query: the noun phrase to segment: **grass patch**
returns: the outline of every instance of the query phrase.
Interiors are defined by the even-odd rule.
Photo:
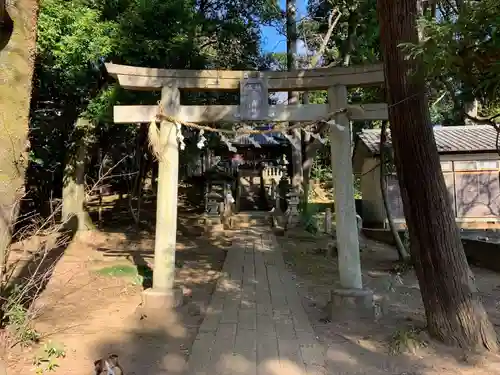
[[[333,259],[326,259],[324,254],[318,254],[313,250],[318,247],[318,242],[294,241],[279,238],[278,241],[282,250],[285,263],[292,268],[295,273],[299,276],[313,281],[319,285],[332,285],[335,281],[337,269],[337,262]]]
[[[127,265],[112,265],[114,266],[110,266],[102,268],[96,271],[99,275],[113,277],[132,277],[138,275],[138,271],[136,267],[135,266]]]
[[[389,341],[389,355],[396,355],[401,354],[407,352],[411,353],[415,353],[417,349],[425,347],[428,344],[421,338],[420,333],[424,330],[419,328],[411,327],[405,327],[407,328],[398,329],[391,337]]]
[[[131,278],[134,285],[144,285],[148,281],[152,281],[152,271],[150,267],[146,265],[140,265],[136,266],[128,265],[113,265],[96,270],[96,273],[102,276]]]

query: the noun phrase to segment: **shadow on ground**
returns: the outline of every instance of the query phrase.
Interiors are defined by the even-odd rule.
[[[149,314],[145,317],[130,310],[131,321],[130,330],[124,337],[115,337],[111,334],[106,339],[96,343],[94,350],[96,359],[113,353],[118,354],[126,374],[137,375],[181,374],[192,375],[196,374],[293,375],[317,374],[368,375],[388,374],[395,375],[410,375],[439,374],[415,358],[404,356],[391,356],[379,353],[345,337],[340,337],[324,346],[326,366],[322,367],[321,362],[304,369],[304,359],[299,352],[305,353],[316,344],[306,341],[300,343],[302,347],[294,347],[294,339],[305,332],[287,329],[295,324],[289,312],[277,308],[275,303],[287,293],[281,290],[274,291],[266,309],[261,310],[260,302],[255,300],[255,290],[271,286],[259,285],[255,272],[258,257],[246,254],[240,261],[224,267],[225,276],[219,279],[216,292],[212,297],[212,305],[207,309],[196,305],[197,298],[188,299],[181,308],[154,315]],[[225,316],[227,322],[219,324],[217,329],[197,329],[203,318],[218,320]],[[243,319],[245,309],[253,306],[258,312],[253,326]],[[211,337],[210,344],[199,351],[199,346],[191,346],[195,338],[200,341]],[[188,368],[186,364],[190,356],[207,365]],[[230,262],[231,252],[241,251],[241,247],[247,245],[235,242],[229,252],[225,262]],[[240,309],[233,321],[226,317],[236,305]],[[274,322],[271,330],[262,324],[266,320]],[[333,329],[343,322],[332,322],[329,326]],[[269,272],[276,265],[270,264]],[[277,276],[268,274],[268,279]]]
[[[34,249],[30,249],[30,257],[25,261],[20,260],[12,266],[20,269],[13,271],[12,279],[8,280],[7,287],[4,293],[7,299],[15,298],[17,303],[21,303],[27,310],[45,289],[49,282],[58,263],[73,240],[76,234],[75,228],[78,228],[78,220],[76,216],[72,216],[65,225],[59,232],[47,237],[44,242]]]

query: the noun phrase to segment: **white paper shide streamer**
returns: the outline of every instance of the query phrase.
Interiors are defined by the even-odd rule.
[[[241,142],[244,137],[249,143],[256,148],[262,148],[261,144],[252,137],[252,132],[241,134],[236,134],[232,140],[228,139],[222,132],[218,133],[221,141],[225,144],[230,152],[236,153],[237,149],[233,144],[233,142]],[[160,133],[155,120],[153,120],[149,127],[149,140],[150,146],[156,156],[159,157],[161,153]],[[185,150],[186,146],[185,142],[185,138],[182,132],[182,124],[179,122],[175,122],[176,130],[176,137],[180,150]],[[205,130],[200,128],[198,136],[197,148],[202,149],[207,146],[208,141],[204,134],[205,134]],[[326,143],[326,139],[323,138],[317,133],[309,131],[303,128],[304,133],[324,144]],[[297,138],[289,134],[285,131],[283,132],[279,131],[290,143],[292,146],[297,147]],[[270,144],[278,144],[280,143],[272,136],[264,132],[259,134]],[[344,127],[334,123],[330,123],[336,125],[337,131],[341,131],[345,130]],[[241,129],[248,130],[252,130],[250,126],[245,126]],[[285,163],[289,162],[285,158]]]
[[[182,125],[179,123],[175,123],[177,132],[176,134],[177,140],[179,144],[179,148],[184,151],[186,146],[184,140],[185,139],[182,133]]]
[[[198,149],[202,149],[206,144],[206,138],[204,136],[204,130],[202,129],[200,129],[199,134],[199,139],[197,145]]]
[[[222,134],[219,134],[221,141],[225,143],[228,148],[229,151],[234,153],[238,152],[237,151],[236,147],[233,146],[229,139]]]

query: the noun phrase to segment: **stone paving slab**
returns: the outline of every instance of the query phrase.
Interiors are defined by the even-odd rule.
[[[316,375],[325,373],[325,349],[317,340],[300,300],[291,274],[286,268],[282,255],[273,234],[266,227],[253,227],[239,231],[227,255],[223,269],[223,274],[218,283],[205,318],[193,345],[187,368],[186,375]]]

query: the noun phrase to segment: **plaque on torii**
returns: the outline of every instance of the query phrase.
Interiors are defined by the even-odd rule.
[[[269,115],[268,90],[267,80],[263,73],[256,71],[254,75],[245,74],[240,84],[240,111],[239,116],[242,121],[256,121],[268,119]]]

